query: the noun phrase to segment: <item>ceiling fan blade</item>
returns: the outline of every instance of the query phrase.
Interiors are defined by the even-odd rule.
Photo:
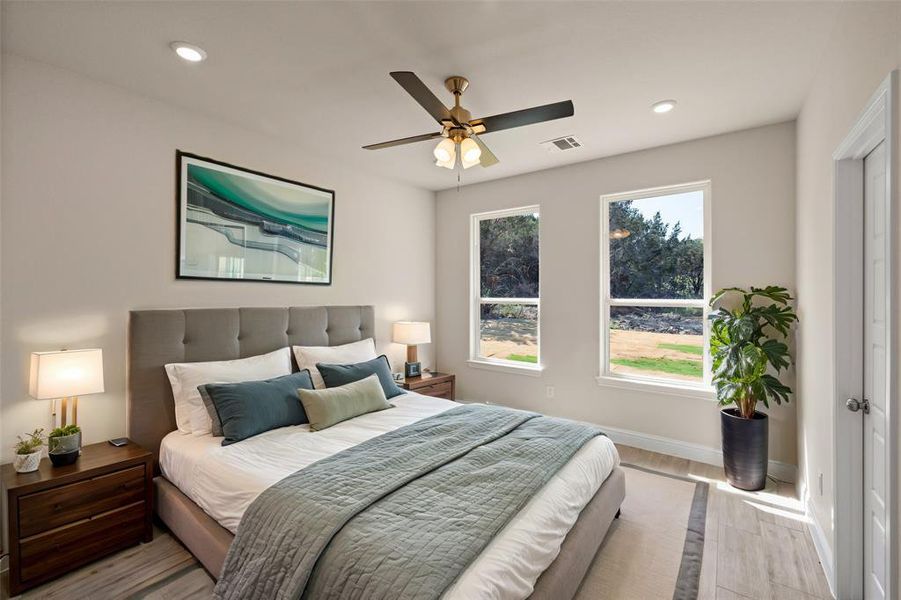
[[[574,112],[574,107],[571,100],[559,102],[545,105],[501,114],[474,120],[469,123],[473,127],[484,126],[484,133],[490,133],[501,130],[529,125],[552,120],[573,116]]]
[[[470,136],[477,144],[481,150],[481,154],[479,160],[482,167],[489,167],[499,162],[499,160],[487,146],[474,134],[470,134]]]
[[[390,75],[439,123],[452,120],[450,112],[443,104],[421,80],[413,72],[401,71],[399,72],[391,72]]]
[[[362,148],[369,150],[374,150],[392,147],[407,144],[430,140],[435,138],[442,137],[442,132],[431,133],[408,137],[365,146]]]

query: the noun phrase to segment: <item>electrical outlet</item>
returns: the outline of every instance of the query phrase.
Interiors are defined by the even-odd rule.
[[[546,386],[546,398],[551,399],[555,397],[555,390],[554,386]]]

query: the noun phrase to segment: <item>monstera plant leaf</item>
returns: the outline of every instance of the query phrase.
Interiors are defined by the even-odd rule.
[[[735,380],[740,383],[751,384],[760,379],[766,370],[767,362],[766,354],[759,347],[751,345],[744,345],[739,351],[735,366]]]
[[[747,314],[734,319],[728,328],[730,338],[733,343],[744,344],[753,342],[758,326],[757,320],[752,316]]]

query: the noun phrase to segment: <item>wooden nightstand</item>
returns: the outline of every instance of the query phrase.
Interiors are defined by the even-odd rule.
[[[2,498],[6,521],[7,543],[3,546],[9,551],[10,563],[9,568],[10,596],[15,595],[110,553],[152,538],[152,497],[153,455],[133,442],[123,447],[115,447],[106,442],[83,446],[82,454],[74,464],[55,468],[46,457],[42,459],[39,471],[18,475],[11,464],[2,464]]]
[[[454,400],[455,398],[455,375],[451,374],[436,372],[425,373],[421,376],[408,378],[399,383],[400,387],[407,390],[414,391],[420,394]]]

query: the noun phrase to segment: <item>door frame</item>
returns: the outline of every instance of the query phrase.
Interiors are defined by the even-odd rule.
[[[861,521],[864,509],[863,470],[863,430],[860,414],[848,411],[844,404],[848,398],[861,396],[863,388],[863,247],[864,203],[863,159],[881,143],[886,145],[886,176],[885,213],[888,225],[886,261],[887,353],[886,389],[889,397],[887,403],[888,465],[886,533],[889,543],[887,548],[890,570],[887,576],[887,598],[893,598],[898,584],[897,556],[899,552],[895,520],[898,516],[898,434],[898,335],[896,318],[898,307],[895,266],[898,260],[899,211],[895,209],[896,201],[897,128],[896,120],[898,71],[893,71],[879,86],[844,140],[834,153],[834,257],[833,323],[835,336],[834,353],[834,481],[833,485],[834,517],[833,591],[837,598],[861,599],[864,589],[864,536]]]

